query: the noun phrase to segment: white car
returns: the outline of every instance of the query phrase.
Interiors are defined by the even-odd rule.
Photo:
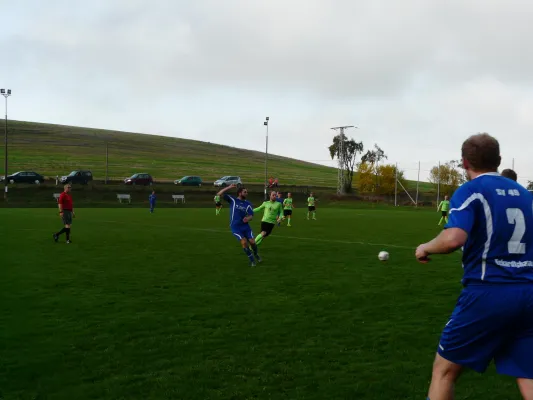
[[[225,176],[221,178],[214,182],[214,186],[219,187],[225,187],[234,184],[241,187],[242,183],[241,178],[237,176]]]

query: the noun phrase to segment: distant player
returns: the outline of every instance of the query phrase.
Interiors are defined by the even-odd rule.
[[[288,193],[286,198],[284,199],[283,206],[283,219],[287,219],[287,226],[291,228],[291,220],[293,208],[295,208],[293,203],[292,194]]]
[[[262,205],[253,210],[255,214],[256,213],[264,209],[264,213],[261,224],[261,233],[256,237],[255,241],[257,245],[260,245],[263,240],[270,235],[277,221],[279,221],[282,208],[283,208],[281,203],[277,201],[276,197],[277,195],[275,191],[271,191],[269,201],[265,201]]]
[[[459,188],[451,198],[450,221],[435,239],[418,247],[415,254],[417,259],[425,262],[430,254],[448,254],[464,246],[462,258],[463,274],[463,290],[452,314],[442,333],[434,364],[428,400],[454,399],[454,384],[465,367],[483,373],[489,364],[494,359],[498,373],[516,377],[523,399],[533,400],[533,196],[524,187],[513,181],[500,176],[496,171],[501,161],[499,144],[496,139],[486,134],[470,136],[462,145],[462,157],[465,170],[470,180]],[[480,394],[478,398],[489,397],[487,392],[485,396]]]
[[[221,214],[220,213],[222,206],[221,200],[221,196],[217,193],[214,197],[214,199],[216,210],[216,214],[217,216]]]
[[[444,200],[439,204],[437,211],[441,211],[442,215],[440,220],[438,224],[439,226],[441,225],[443,221],[448,224],[448,213],[450,206],[450,201],[448,200],[448,196],[445,196]]]
[[[155,190],[153,190],[149,197],[150,213],[153,213],[156,205],[156,202],[157,198]]]
[[[282,206],[284,200],[282,196],[282,193],[278,191],[276,195],[276,201],[280,203]],[[282,213],[283,207],[282,207],[280,212],[278,220],[277,225],[280,226],[281,222]]]
[[[70,194],[72,186],[69,184],[64,185],[64,192],[60,194],[58,201],[59,214],[62,220],[64,227],[58,232],[53,234],[54,241],[58,242],[59,237],[64,233],[66,234],[66,243],[69,244],[71,243],[70,236],[72,221],[75,216],[73,208],[73,200],[71,194]]]
[[[516,182],[517,180],[517,174],[514,170],[510,169],[504,169],[501,173],[501,175]]]
[[[243,187],[238,188],[238,196],[236,198],[226,193],[228,191],[236,187],[237,186],[233,184],[218,192],[217,196],[222,196],[229,203],[230,209],[230,226],[232,234],[239,240],[245,253],[249,260],[249,265],[252,267],[256,266],[256,261],[261,262],[262,261],[258,253],[258,249],[254,239],[253,233],[249,223],[253,218],[254,211],[252,205],[247,199],[248,191]]]
[[[313,220],[316,220],[316,200],[312,191],[310,194],[310,195],[307,200],[308,204],[308,208],[307,219],[309,220],[311,215]]]

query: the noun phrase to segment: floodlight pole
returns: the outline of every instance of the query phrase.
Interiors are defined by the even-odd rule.
[[[5,159],[4,168],[5,172],[4,181],[4,200],[7,201],[8,199],[8,146],[8,142],[7,113],[7,100],[11,93],[11,89],[0,89],[0,94],[5,97],[5,127],[4,148],[5,146],[4,153]]]
[[[339,127],[334,127],[330,129],[337,131],[340,131],[339,138],[340,138],[339,143],[339,147],[337,152],[338,162],[338,175],[337,190],[337,194],[345,194],[345,167],[346,155],[344,151],[344,130],[350,128],[358,129],[354,126],[341,126]]]
[[[264,194],[265,202],[267,199],[268,177],[268,133],[269,121],[269,117],[266,117],[266,119],[264,122],[264,126],[266,126],[266,136],[265,157],[265,183]]]

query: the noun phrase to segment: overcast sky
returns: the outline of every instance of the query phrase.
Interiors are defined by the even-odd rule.
[[[387,0],[149,0],[20,0],[16,1],[0,0],[3,22],[0,28],[0,86],[14,90],[9,102],[9,117],[14,119],[132,131],[197,139],[257,150],[264,150],[264,118],[270,116],[270,152],[331,165],[327,148],[333,136],[330,126],[355,125],[360,128],[347,133],[370,148],[375,142],[414,179],[419,159],[425,171],[438,162],[460,158],[460,145],[467,136],[484,130],[496,136],[502,145],[503,167],[510,167],[514,156],[518,177],[533,179],[533,2],[528,0]]]

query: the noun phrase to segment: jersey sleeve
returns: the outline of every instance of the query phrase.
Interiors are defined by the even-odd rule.
[[[233,202],[234,200],[234,198],[230,195],[226,193],[223,196],[224,200],[226,200],[228,202]]]
[[[470,233],[474,224],[476,212],[476,207],[480,207],[480,203],[476,194],[472,193],[467,185],[462,185],[454,194],[450,202],[449,221],[444,228],[459,228],[468,233]]]
[[[254,215],[254,211],[253,207],[251,203],[248,203],[246,210],[247,214],[252,216]]]
[[[262,203],[260,206],[254,209],[253,210],[254,213],[258,212],[265,208],[265,203]]]
[[[61,193],[58,199],[58,204],[62,205],[64,204],[64,200],[65,196],[64,193]]]

